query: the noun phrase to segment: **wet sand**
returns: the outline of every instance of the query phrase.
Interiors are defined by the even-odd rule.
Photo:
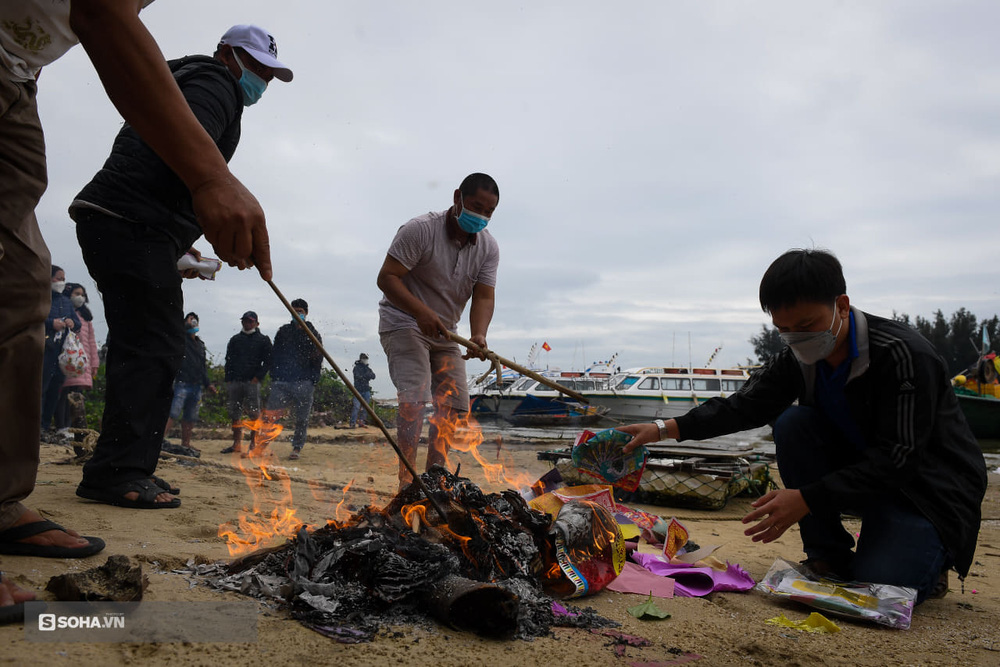
[[[682,654],[698,654],[705,665],[954,665],[997,665],[1000,661],[1000,475],[991,473],[976,560],[962,594],[953,572],[948,596],[917,607],[910,630],[900,631],[834,618],[842,632],[819,636],[765,623],[780,612],[795,620],[805,619],[810,610],[756,593],[716,593],[707,598],[675,598],[658,602],[673,617],[660,621],[638,621],[625,611],[643,600],[642,596],[605,592],[581,601],[622,624],[620,631],[649,639],[648,648],[627,648],[623,658],[616,657],[606,638],[575,629],[556,629],[552,636],[531,641],[490,641],[442,626],[423,628],[404,627],[369,644],[341,645],[309,630],[282,613],[261,605],[256,644],[127,644],[28,643],[21,625],[0,626],[0,662],[11,664],[247,665],[310,664],[531,665],[543,664],[588,665],[670,664]],[[69,448],[44,444],[37,488],[27,503],[47,517],[88,535],[100,536],[109,544],[103,553],[81,561],[0,556],[0,566],[18,584],[40,592],[40,599],[52,599],[43,589],[50,576],[95,567],[117,553],[141,562],[150,581],[146,601],[220,600],[247,601],[243,596],[190,586],[186,577],[169,572],[192,558],[204,562],[230,558],[227,547],[217,535],[219,524],[235,520],[254,499],[233,457],[218,452],[228,444],[225,431],[197,431],[194,445],[203,450],[202,465],[183,465],[177,460],[162,461],[157,474],[182,488],[180,509],[136,511],[87,502],[73,495],[81,467],[56,463],[72,456]],[[376,430],[313,429],[300,461],[286,461],[291,444],[280,440],[271,445],[289,474],[298,519],[317,525],[346,512],[346,505],[384,504],[396,487],[396,458]],[[752,544],[743,534],[739,520],[747,510],[750,499],[736,497],[720,512],[641,506],[644,510],[683,521],[696,543],[725,545],[715,556],[740,564],[758,581],[778,556],[794,561],[803,558],[796,528],[771,545]],[[536,446],[507,444],[498,455],[532,481],[550,468],[536,459]],[[462,473],[490,491],[506,486],[491,483],[470,454],[454,454]],[[497,446],[490,440],[481,448],[486,459],[496,462]],[[280,482],[268,482],[264,490],[273,497],[279,493]],[[341,489],[354,481],[346,496]]]

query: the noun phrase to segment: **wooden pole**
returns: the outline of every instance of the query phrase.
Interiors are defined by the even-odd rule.
[[[414,468],[412,464],[404,455],[384,423],[333,359],[310,329],[298,317],[297,313],[277,287],[271,280],[266,280],[268,284],[308,336],[312,343],[317,347],[348,389],[364,408],[371,420],[382,432],[402,462],[431,504],[440,516],[443,522],[447,523],[448,519],[444,510],[432,495],[424,482]]]
[[[471,341],[453,332],[448,331],[448,336],[451,340],[464,346],[478,354],[482,354],[489,360],[506,366],[570,397],[584,404],[589,404],[589,400],[577,392],[561,385],[554,381],[498,355],[494,352],[483,348]]]

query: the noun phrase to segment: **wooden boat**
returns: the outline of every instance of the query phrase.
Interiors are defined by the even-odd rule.
[[[977,439],[1000,439],[1000,399],[992,396],[961,392],[956,388],[956,393],[960,406],[973,433]]]
[[[976,439],[1000,439],[1000,361],[996,354],[984,352],[973,368],[966,373],[955,376],[951,381],[961,408]]]
[[[548,426],[585,426],[597,424],[608,412],[607,408],[600,408],[586,405],[573,401],[566,401],[555,398],[539,397],[527,395],[520,402],[511,414],[503,417],[505,421],[514,425],[527,427]]]
[[[650,456],[633,500],[656,505],[716,510],[723,508],[731,497],[744,493],[760,496],[766,491],[771,482],[769,462],[751,448],[737,449],[713,446],[709,443],[702,443],[696,446],[649,445]],[[573,464],[570,449],[538,452],[537,459],[551,461],[569,485],[596,483],[594,478],[579,471]]]

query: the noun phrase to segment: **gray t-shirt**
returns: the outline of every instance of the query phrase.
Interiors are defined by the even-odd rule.
[[[411,293],[435,312],[445,326],[454,331],[476,283],[495,287],[499,256],[497,241],[485,230],[474,235],[474,241],[463,246],[456,240],[449,237],[446,224],[447,211],[431,212],[413,219],[400,227],[388,250],[388,254],[409,270],[402,280]],[[379,302],[379,334],[406,328],[419,329],[415,318],[391,303],[388,298],[384,297]]]

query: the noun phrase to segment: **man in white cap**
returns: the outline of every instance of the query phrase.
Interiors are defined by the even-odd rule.
[[[204,232],[193,209],[190,189],[128,123],[114,140],[110,158],[70,205],[70,215],[77,224],[77,235],[88,269],[102,294],[108,326],[107,387],[101,434],[92,457],[87,463],[76,494],[86,499],[140,510],[179,507],[178,490],[154,475],[172,398],[172,384],[184,354],[183,297],[177,261]],[[289,81],[293,73],[277,59],[276,40],[264,29],[249,25],[238,25],[225,32],[213,56],[188,56],[168,63],[174,78],[194,114],[227,162],[232,156],[240,139],[242,110],[258,101],[272,78]]]

